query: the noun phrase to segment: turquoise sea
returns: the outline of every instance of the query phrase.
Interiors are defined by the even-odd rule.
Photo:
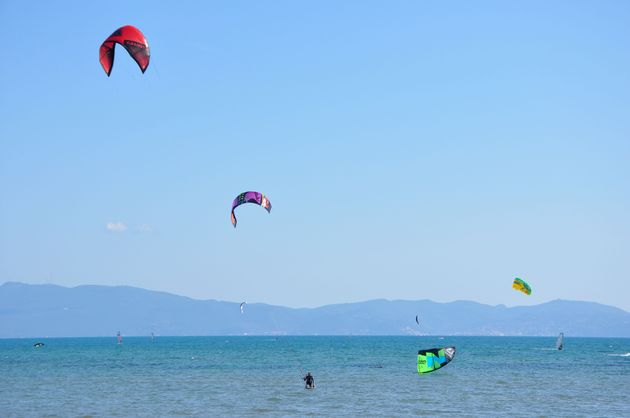
[[[116,338],[0,339],[0,417],[46,416],[374,416],[581,416],[630,417],[630,339],[598,338],[572,338],[566,335],[564,351],[554,350],[555,337],[192,337],[125,337],[122,345],[116,345]],[[420,377],[416,372],[417,349],[450,346],[458,348],[454,360],[443,369]],[[317,389],[305,391],[301,377],[307,371],[313,372]],[[45,348],[32,348],[35,341],[44,341]]]

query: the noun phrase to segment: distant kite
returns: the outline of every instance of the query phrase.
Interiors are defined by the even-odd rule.
[[[419,317],[417,314],[415,319],[417,324],[419,325]]]
[[[240,311],[242,315],[244,311],[244,305],[246,305],[247,301],[246,303],[245,301],[241,303],[240,306]]]
[[[512,285],[513,289],[518,290],[526,294],[527,295],[531,295],[531,288],[526,282],[519,278],[515,278]]]
[[[236,207],[246,203],[253,203],[261,206],[266,209],[269,214],[272,207],[270,202],[264,194],[258,192],[252,191],[248,191],[240,194],[235,198],[232,205],[231,216],[231,222],[236,229],[237,221],[234,211]]]
[[[99,59],[102,66],[107,75],[110,76],[114,62],[115,44],[117,43],[123,46],[135,61],[138,65],[144,74],[149,64],[150,58],[150,51],[148,43],[141,31],[133,26],[127,25],[118,29],[107,38],[102,44],[100,48]]]

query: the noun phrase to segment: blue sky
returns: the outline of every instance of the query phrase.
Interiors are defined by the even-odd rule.
[[[1,2],[0,35],[4,38],[0,79],[0,281],[49,282],[70,286],[82,284],[125,284],[202,298],[307,306],[378,298],[451,300],[468,299],[490,304],[527,305],[559,298],[596,301],[630,309],[627,283],[630,267],[630,4],[622,1],[434,2],[411,1],[191,2],[157,6],[154,2]],[[120,47],[109,79],[98,64],[98,47],[113,30],[127,23],[141,28],[151,45],[151,63],[144,76]],[[252,206],[238,208],[239,226],[235,231],[229,222],[230,201],[245,189],[266,192],[274,207],[271,214]],[[534,288],[530,298],[511,290],[513,276],[525,278]]]

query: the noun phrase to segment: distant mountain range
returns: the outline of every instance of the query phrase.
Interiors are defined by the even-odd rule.
[[[443,303],[428,301],[378,300],[298,309],[255,303],[247,304],[242,315],[238,303],[212,300],[198,300],[166,293],[125,286],[105,286],[87,285],[70,288],[50,284],[36,285],[8,282],[0,286],[0,338],[25,337],[55,337],[112,336],[119,330],[125,335],[168,335],[172,336],[215,335],[460,335],[552,336],[562,331],[569,336],[630,337],[630,313],[618,308],[591,302],[557,300],[534,306],[512,307],[486,305],[470,301]],[[418,314],[420,326],[414,320]]]

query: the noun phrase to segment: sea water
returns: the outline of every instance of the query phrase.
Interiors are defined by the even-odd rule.
[[[114,338],[0,339],[0,417],[45,416],[382,416],[585,416],[630,417],[630,339],[578,338],[565,337],[565,350],[555,350],[556,337],[233,337],[154,337],[126,337],[120,346]],[[452,346],[458,348],[454,360],[444,368],[426,375],[417,375],[417,349]],[[305,390],[302,375],[311,370],[315,378],[316,390]],[[45,347],[33,348],[35,341],[44,341]]]

